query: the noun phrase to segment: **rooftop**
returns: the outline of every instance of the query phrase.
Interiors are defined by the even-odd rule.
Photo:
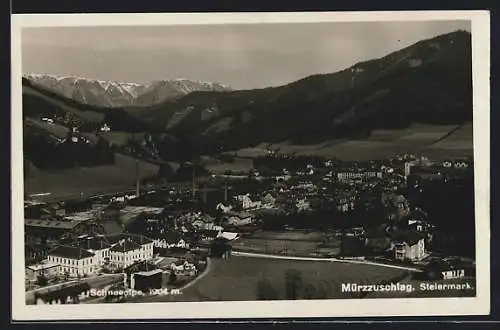
[[[76,246],[83,249],[90,250],[100,250],[105,249],[110,247],[111,245],[105,237],[88,237],[86,238],[81,239],[74,245]]]
[[[48,263],[43,263],[31,265],[27,266],[26,268],[36,271],[38,270],[42,270],[58,266],[58,264],[54,263],[50,263],[46,262]]]
[[[64,229],[69,230],[75,228],[78,224],[82,223],[82,220],[68,220],[64,221],[58,220],[51,220],[29,219],[25,219],[25,226],[32,227],[45,228],[60,229]]]
[[[143,212],[147,213],[156,214],[160,214],[163,212],[164,208],[160,207],[138,206],[125,206],[121,211],[121,212],[126,213],[136,213],[138,214]]]
[[[141,245],[131,240],[127,240],[119,242],[112,247],[111,246],[110,251],[115,252],[119,252],[123,253],[131,251],[140,249]]]
[[[125,224],[141,214],[146,213],[148,214],[159,215],[164,211],[164,208],[155,207],[137,206],[125,206],[120,212],[120,218]]]
[[[140,272],[136,273],[137,275],[146,276],[150,276],[155,275],[159,273],[163,273],[163,270],[159,269],[155,269],[153,270]]]
[[[85,221],[92,220],[96,218],[96,211],[94,210],[88,210],[90,211],[85,211],[71,214],[67,215],[64,217],[65,219],[81,221]]]
[[[96,254],[87,251],[81,248],[69,246],[59,246],[48,252],[48,255],[53,256],[61,257],[71,259],[78,259],[76,260],[92,257]]]
[[[120,233],[122,234],[110,235],[106,237],[108,241],[112,245],[117,243],[121,240],[131,240],[140,245],[144,244],[148,244],[153,242],[151,239],[145,236],[132,234]]]
[[[422,234],[413,230],[406,230],[404,231],[398,231],[394,232],[391,236],[394,241],[402,243],[406,243],[411,246],[414,245],[420,240],[424,237]]]

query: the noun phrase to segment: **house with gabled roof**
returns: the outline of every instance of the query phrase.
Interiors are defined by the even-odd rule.
[[[59,264],[58,269],[60,274],[66,274],[71,277],[86,276],[94,273],[97,269],[97,259],[94,253],[78,247],[61,245],[48,252],[47,259],[48,262],[54,264]]]
[[[112,237],[108,237],[108,239],[113,246],[109,249],[110,260],[113,265],[117,267],[126,267],[137,261],[153,259],[153,240],[150,239],[141,235],[134,235],[122,234]]]
[[[425,236],[418,232],[410,229],[411,230],[396,231],[391,234],[391,238],[394,249],[394,259],[402,261],[417,261],[422,259],[426,256],[425,245]]]

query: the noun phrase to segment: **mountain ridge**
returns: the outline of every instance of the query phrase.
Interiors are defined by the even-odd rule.
[[[212,154],[227,150],[237,150],[265,143],[280,143],[287,141],[293,144],[311,144],[338,139],[355,139],[369,137],[372,131],[379,129],[404,129],[415,123],[435,125],[461,125],[472,120],[472,69],[470,32],[456,31],[419,42],[380,58],[353,64],[349,67],[334,73],[312,75],[283,86],[221,92],[197,91],[147,107],[123,107],[114,111],[104,108],[90,110],[94,112],[108,114],[104,121],[112,119],[119,124],[122,116],[127,117],[126,125],[109,124],[115,130],[141,124],[141,131],[148,132],[149,143],[156,146],[163,159],[186,159],[202,154]],[[75,102],[74,109],[85,109],[90,106]],[[25,112],[36,108],[35,104],[29,104]]]
[[[105,107],[148,106],[170,99],[184,96],[194,91],[202,90],[222,92],[232,90],[229,86],[213,82],[198,81],[194,81],[182,78],[173,79],[157,80],[146,84],[108,80],[96,79],[74,76],[70,75],[66,76],[61,76],[52,74],[36,73],[24,73],[23,77],[42,87],[82,103],[96,106]]]
[[[364,135],[377,128],[404,128],[415,122],[434,124],[460,124],[472,119],[472,78],[470,32],[457,31],[418,42],[410,46],[376,59],[357,63],[336,73],[312,75],[283,86],[249,90],[241,90],[224,93],[194,92],[179,99],[169,101],[141,110],[127,109],[130,114],[176,136],[183,136],[196,142],[191,144],[225,144],[232,149],[259,144],[264,141],[273,142],[292,140],[298,143],[314,142],[326,139]]]

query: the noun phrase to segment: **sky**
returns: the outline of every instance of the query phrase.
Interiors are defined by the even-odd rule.
[[[148,83],[156,80],[184,78],[199,81],[210,81],[225,84],[235,89],[248,89],[282,85],[314,74],[331,73],[347,68],[356,63],[380,57],[424,39],[458,30],[470,30],[470,21],[414,21],[410,22],[357,22],[254,24],[168,26],[80,27],[49,27],[23,28],[22,33],[22,63],[23,73],[43,73],[127,82]]]

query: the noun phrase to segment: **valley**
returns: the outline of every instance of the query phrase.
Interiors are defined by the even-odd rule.
[[[84,184],[94,181],[104,186],[129,185],[134,174],[128,170],[128,157],[139,158],[149,176],[158,171],[160,164],[180,164],[195,159],[213,173],[246,171],[252,167],[252,158],[272,152],[291,155],[307,155],[346,160],[383,159],[404,153],[457,157],[471,156],[473,148],[470,52],[470,33],[458,31],[420,42],[381,58],[357,64],[336,73],[313,75],[284,86],[250,90],[232,90],[224,85],[205,83],[198,84],[182,80],[167,80],[143,86],[48,75],[26,75],[23,79],[23,113],[28,136],[33,133],[51,136],[54,142],[65,138],[74,127],[92,143],[100,143],[118,156],[114,163],[95,167],[69,169],[55,175],[56,169],[39,170],[38,173],[47,173],[47,178],[32,178],[30,185],[33,191],[44,190],[47,182],[71,180],[75,190],[84,189]],[[110,102],[109,97],[117,96],[115,88],[137,100],[150,94],[150,100],[139,105],[129,101]],[[77,183],[79,171],[95,179]],[[217,160],[220,155],[236,157],[233,161]],[[162,89],[177,89],[176,95],[158,91]],[[161,173],[173,173],[176,169],[171,168]],[[208,156],[209,161],[201,160],[202,155]],[[95,99],[82,97],[90,93]],[[54,121],[49,123],[41,118]]]

